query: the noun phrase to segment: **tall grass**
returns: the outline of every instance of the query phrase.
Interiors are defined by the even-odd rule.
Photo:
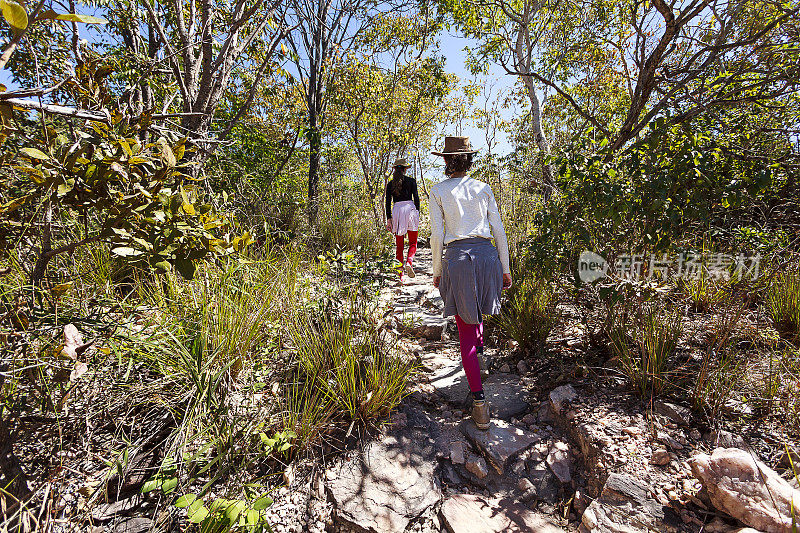
[[[800,345],[800,274],[793,272],[787,272],[776,276],[772,284],[767,291],[766,304],[777,331],[791,342]]]
[[[699,411],[705,411],[709,418],[713,420],[720,414],[726,403],[740,387],[742,383],[745,365],[735,354],[731,345],[731,336],[743,313],[746,303],[737,308],[731,307],[715,317],[712,334],[703,354],[701,365],[697,375],[691,397],[693,407]]]
[[[682,329],[682,318],[680,314],[661,306],[653,304],[644,306],[630,314],[623,312],[616,315],[609,332],[611,351],[618,359],[623,372],[642,396],[657,395],[667,392],[672,386],[671,373],[671,359],[675,354]]]
[[[691,309],[697,312],[706,312],[716,305],[723,301],[725,297],[725,293],[706,272],[702,269],[698,276],[686,276],[678,278],[678,289],[686,295],[689,300]]]
[[[547,338],[555,325],[557,320],[556,308],[557,300],[554,287],[548,282],[530,275],[523,279],[513,288],[508,300],[503,306],[501,314],[494,320],[503,334],[516,341],[525,351],[542,352]]]
[[[312,389],[298,389],[307,395],[310,390],[321,391],[322,397],[308,399],[321,406],[328,405],[337,412],[337,416],[347,421],[368,424],[388,414],[404,397],[407,381],[415,368],[410,362],[404,361],[391,352],[389,343],[373,318],[364,313],[358,306],[360,302],[355,301],[338,316],[307,313],[297,314],[289,325],[289,333],[304,380],[314,385]]]

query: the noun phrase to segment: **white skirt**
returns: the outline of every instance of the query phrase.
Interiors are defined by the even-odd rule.
[[[395,202],[392,209],[392,231],[396,236],[404,235],[409,231],[419,231],[419,212],[416,208],[412,200]]]

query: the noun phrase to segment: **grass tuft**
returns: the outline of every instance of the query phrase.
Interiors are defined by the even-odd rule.
[[[672,386],[670,360],[674,355],[683,329],[681,314],[657,305],[651,305],[644,307],[632,315],[623,312],[616,315],[610,330],[610,341],[612,353],[618,358],[623,372],[642,396],[660,395],[668,391]]]
[[[777,275],[767,293],[766,304],[777,331],[785,338],[795,344],[800,345],[800,274],[793,272]]]

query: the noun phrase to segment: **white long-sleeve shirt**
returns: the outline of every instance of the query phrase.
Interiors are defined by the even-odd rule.
[[[431,189],[429,206],[431,226],[431,244],[433,259],[433,276],[440,276],[442,271],[442,258],[443,246],[457,240],[475,237],[494,238],[504,273],[510,274],[508,243],[497,204],[490,186],[483,182],[467,177],[461,178],[450,178],[435,185]]]

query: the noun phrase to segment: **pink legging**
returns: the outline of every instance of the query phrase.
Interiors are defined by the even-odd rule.
[[[479,346],[483,347],[483,324],[468,324],[462,320],[460,316],[456,314],[456,322],[458,328],[462,363],[471,392],[479,392],[483,390],[480,372],[480,366],[477,354]]]

